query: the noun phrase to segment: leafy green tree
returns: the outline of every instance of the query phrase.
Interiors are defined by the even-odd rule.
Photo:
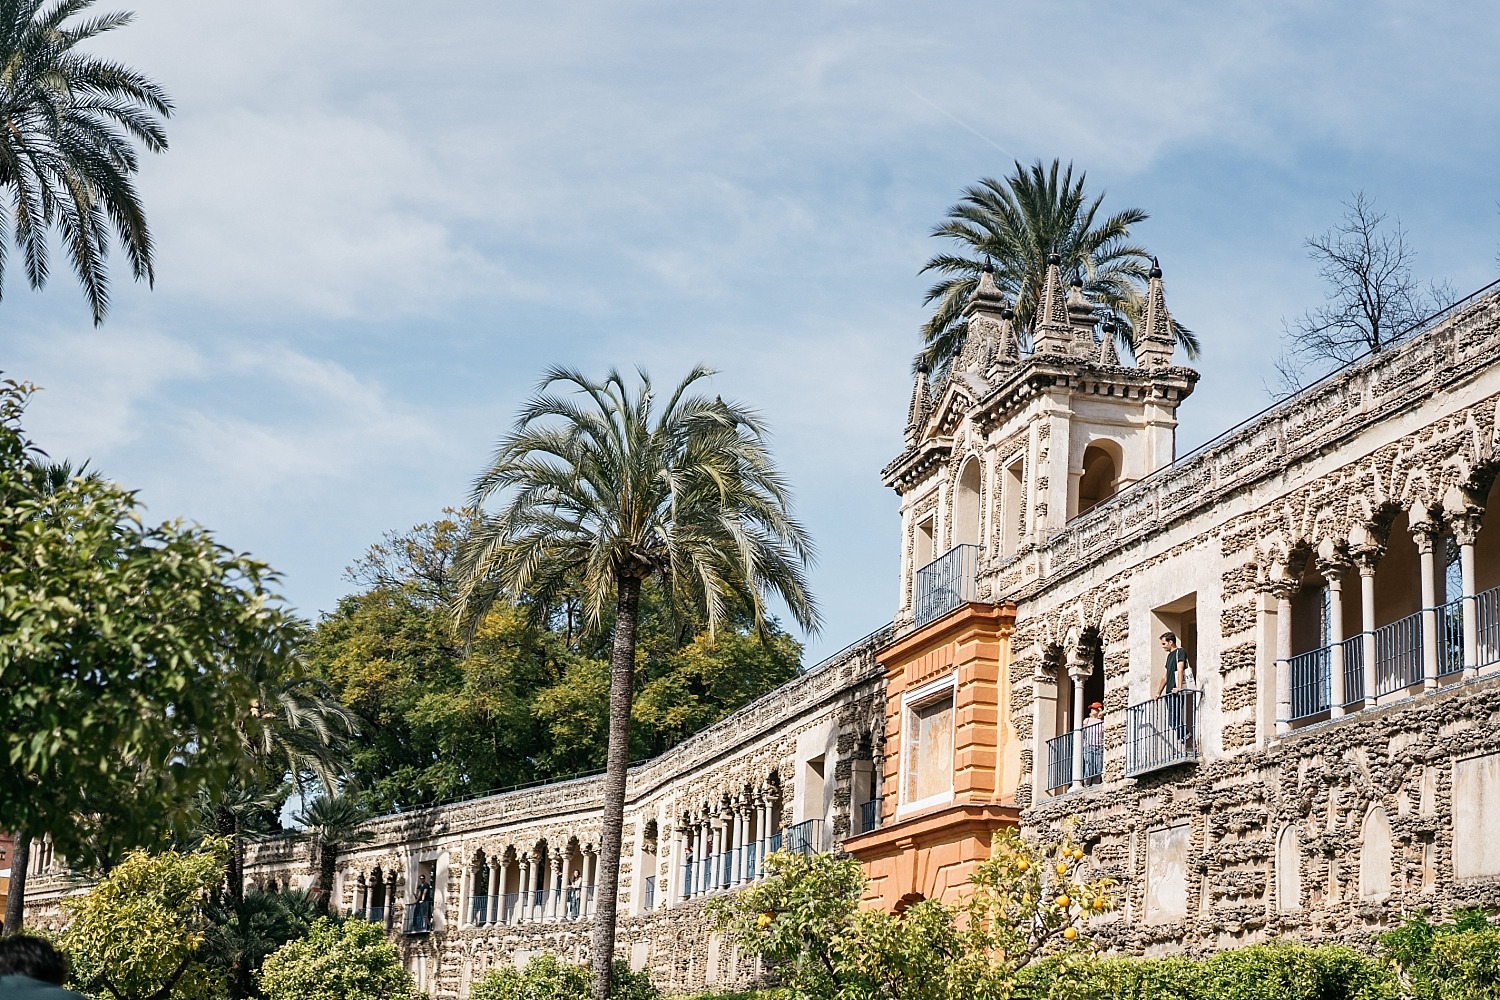
[[[314,923],[306,937],[289,942],[263,961],[259,986],[268,1000],[423,1000],[400,961],[397,951],[379,926],[360,920],[337,922],[322,917]]]
[[[311,841],[318,866],[318,879],[315,895],[318,912],[326,916],[330,912],[331,894],[339,855],[349,847],[370,841],[372,834],[360,826],[368,815],[355,799],[333,792],[329,792],[310,802],[294,820],[304,828],[304,835]]]
[[[170,851],[157,854],[133,852],[85,895],[63,901],[68,923],[60,943],[72,963],[74,983],[94,1000],[216,1000],[224,994],[224,973],[205,948],[211,934],[210,903],[225,874],[224,845],[222,841],[208,850],[186,854]]]
[[[931,234],[956,243],[956,252],[935,254],[922,269],[943,276],[928,291],[924,302],[937,304],[934,313],[922,328],[924,347],[920,357],[934,373],[943,373],[959,353],[968,328],[961,311],[976,288],[987,259],[993,262],[995,284],[1013,301],[1017,330],[1031,330],[1039,309],[1049,254],[1057,252],[1064,278],[1081,277],[1086,299],[1119,315],[1117,339],[1122,352],[1134,353],[1134,330],[1144,307],[1143,290],[1152,261],[1146,249],[1131,241],[1131,228],[1149,217],[1144,210],[1130,207],[1101,220],[1102,194],[1090,199],[1085,192],[1085,174],[1074,177],[1071,163],[1064,169],[1056,158],[1048,168],[1039,160],[1026,168],[1016,161],[1014,172],[1001,182],[987,177],[969,189]],[[1200,345],[1193,333],[1176,324],[1175,337],[1191,359],[1199,355]]]
[[[136,279],[154,282],[153,245],[134,179],[140,168],[136,143],[153,152],[165,151],[168,142],[160,120],[172,114],[171,100],[158,84],[127,66],[80,52],[80,44],[130,23],[132,14],[116,13],[77,20],[96,0],[0,0],[0,116],[6,127],[0,130],[0,217],[6,221],[0,239],[20,248],[30,286],[41,289],[50,274],[49,242],[55,230],[82,285],[96,325],[102,322],[110,302],[106,260],[113,236],[117,237]],[[0,290],[6,255],[0,253]]]
[[[212,924],[206,945],[208,953],[224,972],[230,997],[236,999],[262,996],[255,982],[265,958],[289,941],[306,936],[318,914],[316,905],[308,892],[293,889],[266,891],[252,889],[231,909],[222,902],[211,902],[207,910]]]
[[[94,475],[75,476],[60,486],[47,483],[20,424],[29,387],[0,382],[0,587],[7,595],[0,612],[0,780],[0,816],[32,836],[50,835],[59,855],[107,869],[131,847],[157,842],[165,829],[186,830],[197,815],[201,793],[223,788],[239,761],[218,749],[237,744],[236,722],[250,712],[252,693],[234,666],[246,657],[270,665],[290,663],[292,631],[267,588],[272,578],[265,565],[219,546],[204,529],[173,523],[152,527],[142,522],[134,495]]]
[[[698,367],[660,404],[644,371],[636,391],[615,371],[598,383],[566,368],[549,370],[536,397],[523,407],[515,430],[500,442],[494,460],[477,480],[471,498],[474,509],[503,498],[501,510],[483,514],[462,549],[457,566],[461,612],[472,624],[502,595],[529,595],[548,604],[573,586],[581,589],[584,626],[597,632],[613,606],[609,731],[597,894],[601,901],[592,944],[595,1000],[607,1000],[614,954],[617,888],[641,592],[645,580],[658,579],[671,603],[701,610],[712,630],[739,608],[762,622],[768,598],[779,596],[802,627],[815,628],[819,619],[803,575],[813,546],[790,512],[789,492],[766,447],[764,426],[757,414],[740,405],[690,394],[695,384],[712,373]],[[554,387],[571,387],[576,393],[559,396]]]
[[[776,852],[766,858],[768,877],[740,893],[714,901],[710,908],[719,929],[732,935],[740,948],[767,961],[793,995],[814,1000],[863,1000],[880,996],[910,1000],[1005,1000],[1015,994],[1025,968],[1046,957],[1075,964],[1091,952],[1081,930],[1089,919],[1114,908],[1110,881],[1087,878],[1082,848],[1066,837],[1058,843],[1032,843],[1010,830],[996,839],[992,859],[979,864],[968,891],[957,905],[922,899],[899,915],[859,907],[867,886],[863,871],[855,859],[825,854],[804,855]]]
[[[562,962],[553,954],[545,953],[531,958],[522,971],[506,965],[492,969],[471,986],[467,1000],[574,1000],[588,995],[591,983],[587,968]],[[645,974],[631,971],[627,962],[616,960],[612,980],[611,1000],[659,1000],[661,995]]]
[[[1400,927],[1379,937],[1380,951],[1398,974],[1403,996],[1415,1000],[1492,1000],[1500,997],[1500,928],[1491,923],[1483,910],[1474,908],[1457,910],[1452,921],[1434,925],[1424,916],[1413,917]]]

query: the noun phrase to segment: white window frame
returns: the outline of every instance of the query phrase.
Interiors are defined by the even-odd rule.
[[[914,712],[946,696],[949,700],[953,711],[953,724],[950,728],[950,762],[954,762],[955,755],[957,724],[956,687],[957,674],[956,668],[945,676],[932,680],[902,695],[902,726],[901,765],[899,773],[899,797],[897,811],[898,818],[911,813],[950,803],[953,799],[953,775],[950,767],[947,790],[916,800],[908,801],[908,768],[916,766],[916,761],[911,756],[914,750]]]

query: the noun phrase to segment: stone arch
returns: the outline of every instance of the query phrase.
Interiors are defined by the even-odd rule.
[[[1096,438],[1088,443],[1083,450],[1080,475],[1078,481],[1077,516],[1081,516],[1089,510],[1113,496],[1118,490],[1124,464],[1123,450],[1119,443],[1109,438]]]
[[[1362,900],[1380,900],[1389,896],[1392,888],[1392,865],[1393,857],[1391,825],[1382,806],[1376,805],[1369,810],[1361,826],[1360,851],[1359,892]]]
[[[1287,825],[1277,838],[1275,861],[1276,906],[1280,912],[1290,912],[1302,909],[1301,849],[1300,836],[1295,825]]]
[[[983,463],[977,455],[971,455],[961,464],[954,486],[952,528],[950,534],[952,546],[961,544],[978,545],[981,540],[983,477],[982,473]]]

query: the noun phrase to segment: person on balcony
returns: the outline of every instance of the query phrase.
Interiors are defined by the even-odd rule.
[[[581,913],[582,891],[582,875],[580,871],[575,870],[570,879],[568,887],[567,900],[568,915],[572,919],[578,919]]]
[[[1086,783],[1094,783],[1102,780],[1103,745],[1103,704],[1096,701],[1089,705],[1088,715],[1083,724],[1084,777]]]
[[[425,873],[419,879],[415,892],[415,910],[413,918],[413,931],[422,932],[430,931],[433,896],[433,889]]]
[[[1159,636],[1161,644],[1166,653],[1165,675],[1157,693],[1157,698],[1167,698],[1167,713],[1170,726],[1185,746],[1190,746],[1192,738],[1191,719],[1184,711],[1184,698],[1181,693],[1196,688],[1196,681],[1185,650],[1180,648],[1175,633],[1168,631]]]

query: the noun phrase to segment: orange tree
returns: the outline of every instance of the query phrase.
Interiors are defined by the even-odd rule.
[[[1066,964],[1086,957],[1093,950],[1084,932],[1088,920],[1114,908],[1111,881],[1090,877],[1084,849],[1068,833],[1055,842],[1029,841],[1010,830],[995,839],[990,860],[981,863],[957,904],[924,899],[898,915],[859,906],[867,884],[858,862],[842,856],[775,853],[766,858],[767,877],[750,888],[712,903],[717,928],[733,936],[743,951],[763,958],[794,996],[818,1000],[1005,1000],[1013,995],[1020,971],[1039,958],[1054,957]]]

